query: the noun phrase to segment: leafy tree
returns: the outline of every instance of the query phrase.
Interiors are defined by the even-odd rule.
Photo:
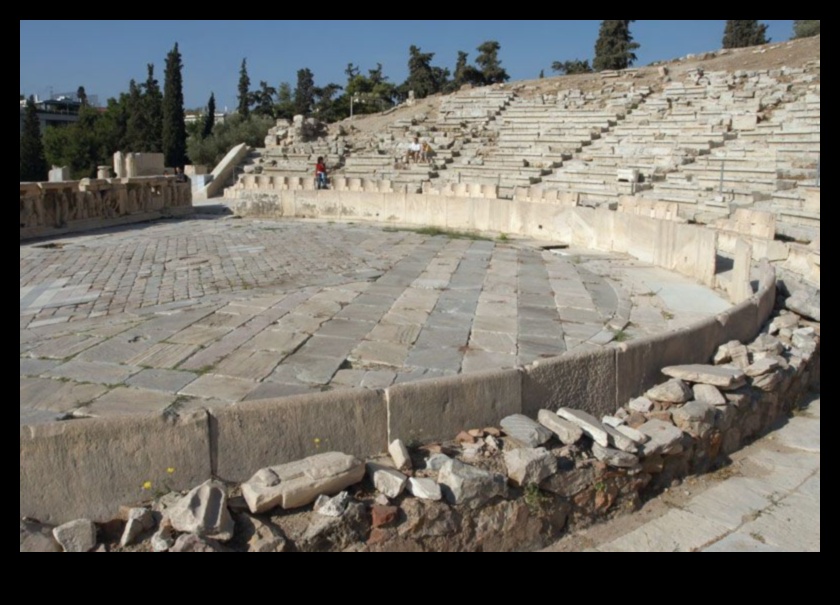
[[[201,138],[206,138],[212,134],[215,123],[216,103],[214,94],[212,91],[207,104],[206,113],[201,134]]]
[[[501,63],[498,57],[498,53],[500,49],[500,44],[496,41],[486,41],[477,48],[479,54],[476,59],[475,62],[481,72],[483,81],[485,85],[505,82],[511,78],[501,66]]]
[[[301,115],[308,116],[314,108],[315,102],[315,89],[314,76],[310,69],[304,68],[297,71],[297,86],[295,90],[294,101],[295,115]]]
[[[538,79],[544,79],[545,77],[545,73],[543,69],[541,69],[538,76]]]
[[[181,53],[180,55],[177,42],[167,56],[165,74],[163,104],[162,150],[164,154],[166,166],[181,167],[187,162],[186,151],[186,132],[184,106]]]
[[[592,68],[589,64],[588,60],[583,60],[575,59],[563,62],[556,61],[552,63],[551,69],[560,74],[571,75],[575,74],[590,73],[592,72]]]
[[[593,63],[593,67],[595,71],[626,69],[631,66],[637,59],[634,51],[639,48],[639,44],[633,41],[629,25],[636,20],[603,20],[600,26],[599,34],[595,47],[595,57]]]
[[[295,106],[292,88],[288,82],[283,82],[278,86],[277,99],[277,105],[275,109],[275,114],[277,118],[286,119],[292,119],[295,114]]]
[[[277,92],[275,88],[270,86],[265,81],[261,81],[258,90],[251,93],[251,103],[253,106],[253,114],[274,118],[275,114],[275,108],[274,99]]]
[[[793,28],[794,38],[803,38],[815,36],[820,34],[820,20],[795,20]]]
[[[68,126],[48,127],[44,134],[44,148],[47,160],[53,165],[66,166],[70,168],[73,178],[95,178],[97,165],[110,163],[111,156],[115,150],[106,149],[106,141],[100,123],[100,115],[97,110],[88,106],[80,108],[78,121]]]
[[[769,43],[770,39],[766,37],[767,24],[760,24],[758,20],[727,20],[722,43],[724,49],[740,48],[759,45]]]
[[[266,133],[275,123],[271,118],[255,115],[245,118],[238,113],[227,117],[225,121],[216,125],[211,135],[205,138],[196,135],[189,138],[187,145],[190,159],[195,163],[207,165],[213,167],[235,146],[243,142],[253,147],[260,147],[264,145]]]
[[[419,47],[413,45],[409,47],[408,77],[403,86],[406,97],[409,90],[413,90],[417,98],[423,98],[440,91],[443,83],[439,81],[441,73],[435,71],[431,64],[435,53],[422,53]]]
[[[77,94],[76,95],[79,103],[83,106],[88,104],[88,97],[84,86],[79,86],[77,90]]]
[[[161,152],[163,143],[162,141],[163,133],[163,96],[158,83],[154,76],[154,64],[147,64],[147,79],[143,86],[143,110],[146,114],[148,131],[144,134],[144,148],[136,151],[153,152]]]
[[[247,70],[247,62],[246,58],[243,58],[240,69],[238,85],[238,93],[237,97],[238,101],[238,114],[246,118],[250,115],[250,103],[251,99],[250,94],[250,79]]]
[[[48,168],[40,128],[39,119],[33,96],[26,103],[23,131],[20,140],[20,181],[43,181],[47,179]]]

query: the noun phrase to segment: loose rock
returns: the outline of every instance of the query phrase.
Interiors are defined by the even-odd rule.
[[[400,440],[396,440],[389,445],[389,453],[397,469],[403,471],[407,471],[412,469],[412,463],[408,449],[404,443]]]
[[[416,498],[432,501],[439,501],[443,498],[440,486],[434,480],[426,478],[410,478],[408,486],[409,493]]]
[[[638,430],[649,437],[650,441],[642,446],[642,455],[645,457],[657,454],[675,454],[682,451],[682,431],[672,424],[664,422],[660,420],[651,420],[645,424],[641,426]]]
[[[521,444],[530,448],[535,448],[546,443],[551,439],[553,435],[551,431],[526,416],[517,414],[507,417],[501,421],[501,426],[507,435]]]
[[[334,495],[361,481],[365,474],[365,465],[355,458],[341,453],[331,452],[314,456],[300,461],[261,470],[242,486],[242,491],[251,512],[255,514],[265,512],[279,506],[287,510],[306,506],[314,502],[319,495]]]
[[[711,385],[726,390],[733,390],[739,388],[745,384],[745,377],[743,372],[738,369],[720,366],[693,364],[694,365],[673,366],[664,368],[661,372],[667,376],[689,382]]]
[[[609,447],[609,437],[604,427],[596,418],[585,412],[566,408],[562,408],[556,413],[562,418],[580,427],[583,432],[601,446],[605,447]]]
[[[319,496],[315,503],[314,508],[315,512],[321,515],[331,517],[341,517],[345,512],[350,501],[350,497],[349,493],[345,491],[332,498],[324,495]]]
[[[639,457],[633,454],[609,448],[605,448],[595,443],[593,446],[592,451],[596,458],[609,466],[617,468],[635,468],[639,466]]]
[[[96,546],[96,526],[92,521],[85,519],[81,519],[59,526],[53,530],[53,536],[65,552],[72,553],[84,553],[93,550]]]
[[[227,494],[225,488],[222,484],[212,481],[208,481],[191,491],[175,505],[169,509],[166,514],[170,521],[173,528],[178,532],[195,534],[199,537],[212,539],[224,542],[232,539],[234,532],[234,523],[227,506]]]
[[[377,490],[391,499],[395,499],[401,495],[407,484],[408,478],[397,470],[374,463],[367,463],[367,472]]]
[[[148,509],[142,508],[133,508],[128,511],[126,525],[119,544],[124,548],[134,542],[140,534],[151,529],[154,525],[154,518],[152,514]]]
[[[716,414],[714,408],[706,402],[694,401],[674,410],[672,416],[674,421],[679,429],[695,438],[705,438],[711,431],[714,427]]]
[[[506,494],[506,482],[503,476],[490,473],[462,463],[456,460],[449,460],[441,468],[438,480],[444,496],[449,503],[455,505],[465,505],[474,509],[482,506],[492,499]]]
[[[690,390],[686,384],[681,380],[672,380],[664,384],[660,385],[653,388],[646,393],[646,397],[651,400],[672,404],[681,404],[690,400],[692,395]]]
[[[577,425],[561,418],[556,414],[549,410],[541,410],[538,414],[538,420],[540,424],[548,429],[557,436],[558,439],[565,445],[572,445],[578,442],[583,436],[583,430]]]
[[[718,388],[710,385],[698,384],[693,387],[693,391],[695,400],[704,402],[714,406],[726,405],[727,401]]]
[[[504,453],[504,457],[509,479],[519,487],[531,484],[539,485],[544,480],[557,472],[557,459],[544,448],[532,449],[528,447],[515,450],[511,450]]]

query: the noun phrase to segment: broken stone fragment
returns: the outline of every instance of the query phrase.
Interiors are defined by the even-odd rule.
[[[592,452],[599,461],[603,462],[609,466],[616,468],[627,468],[629,469],[638,467],[639,463],[639,459],[636,455],[626,452],[610,448],[605,448],[594,442]]]
[[[234,532],[234,523],[227,506],[227,493],[225,488],[222,484],[212,481],[208,481],[194,489],[165,512],[172,526],[177,532],[194,534],[202,538],[207,538],[224,542],[232,539]]]
[[[687,385],[681,380],[672,380],[664,384],[658,385],[649,390],[645,396],[651,400],[671,404],[681,404],[691,400],[691,392]]]
[[[764,358],[755,361],[752,365],[747,368],[746,372],[747,376],[754,378],[768,374],[780,368],[781,364],[778,359],[770,358]]]
[[[748,346],[748,350],[754,353],[770,353],[776,355],[782,354],[784,351],[784,345],[775,337],[766,334],[760,336],[752,343]]]
[[[711,385],[726,390],[733,390],[739,388],[745,384],[745,377],[744,372],[738,369],[725,366],[720,366],[693,364],[692,365],[672,366],[664,368],[661,373],[672,378],[682,380],[687,382]]]
[[[314,502],[319,495],[334,495],[361,481],[365,474],[365,464],[353,457],[339,452],[328,452],[298,461],[261,470],[242,486],[242,492],[250,511],[255,514],[266,512],[278,506],[288,510],[306,506]]]
[[[377,491],[392,499],[399,497],[405,489],[408,479],[405,475],[394,469],[375,463],[368,463],[366,466],[368,475]]]
[[[80,519],[62,525],[53,529],[53,535],[55,539],[65,552],[72,553],[84,553],[92,551],[96,546],[96,526],[92,521],[85,519]]]
[[[393,442],[389,445],[389,453],[397,469],[403,471],[407,471],[412,469],[412,463],[408,449],[402,441],[398,439]]]
[[[645,457],[657,454],[675,454],[682,451],[682,431],[672,424],[659,420],[654,419],[641,426],[638,430],[649,437],[651,440],[642,446],[642,455]]]
[[[507,493],[505,477],[482,470],[462,463],[456,460],[449,460],[441,468],[438,480],[444,496],[449,503],[455,505],[465,505],[473,509],[481,507],[494,498],[503,496]]]
[[[677,427],[684,432],[696,438],[703,438],[707,436],[715,426],[716,413],[714,407],[705,402],[694,401],[688,403],[680,408],[673,410],[672,417]]]
[[[148,509],[142,508],[131,508],[128,512],[125,528],[119,544],[123,547],[133,544],[140,534],[151,529],[154,525],[154,518],[152,514]]]
[[[443,498],[440,486],[433,479],[425,478],[409,478],[408,489],[409,493],[416,498],[432,501],[439,501]]]
[[[560,408],[557,413],[560,417],[580,427],[583,432],[597,443],[603,447],[609,447],[609,437],[603,425],[593,416],[585,412],[578,410],[572,410],[568,408]]]
[[[583,430],[577,425],[561,418],[556,414],[549,410],[540,410],[538,414],[538,420],[540,424],[555,434],[560,441],[565,445],[572,445],[578,442],[583,436]]]
[[[716,406],[724,405],[727,403],[726,399],[717,387],[710,385],[698,384],[693,387],[694,400],[701,401]]]
[[[550,452],[543,448],[522,448],[520,449],[505,451],[504,457],[509,479],[515,484],[520,487],[531,484],[538,485],[544,480],[557,472],[557,460]]]
[[[350,497],[349,493],[345,491],[332,498],[325,495],[319,496],[314,505],[314,511],[319,514],[330,517],[341,517],[345,512],[350,501]]]
[[[168,526],[161,526],[153,535],[151,539],[151,545],[153,552],[158,553],[167,552],[174,546],[175,541],[172,535],[172,529]]]
[[[426,460],[425,465],[426,470],[438,472],[446,462],[453,459],[443,454],[434,454]]]
[[[633,412],[641,413],[643,414],[648,413],[653,410],[655,404],[651,400],[645,397],[641,397],[634,399],[629,403],[628,408]]]
[[[607,425],[604,425],[605,430],[608,434],[609,442],[610,446],[618,450],[632,454],[636,454],[638,451],[639,442],[632,439],[617,429]]]
[[[528,417],[520,414],[505,417],[501,422],[501,426],[508,436],[524,446],[531,448],[535,448],[548,442],[553,436],[551,431]]]

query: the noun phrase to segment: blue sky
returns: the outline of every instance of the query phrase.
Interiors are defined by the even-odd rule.
[[[246,57],[253,88],[263,79],[275,87],[285,80],[294,86],[297,70],[306,66],[314,72],[316,84],[345,83],[344,67],[351,62],[366,70],[382,62],[385,75],[398,84],[407,76],[408,47],[414,43],[425,52],[435,52],[433,64],[453,69],[458,49],[469,52],[471,62],[477,54],[475,48],[488,39],[501,43],[500,59],[513,80],[536,78],[542,68],[551,76],[550,65],[554,60],[591,59],[600,20],[375,21],[201,21],[189,20],[85,21],[20,20],[20,93],[47,96],[52,92],[75,91],[81,84],[102,102],[128,89],[129,79],[145,80],[146,64],[153,62],[162,85],[165,56],[177,41],[183,57],[185,103],[188,108],[204,106],[212,90],[219,108],[234,107],[240,62]],[[725,20],[638,20],[630,30],[640,45],[637,66],[719,48]],[[793,20],[760,20],[769,25],[768,34],[774,42],[790,39]]]

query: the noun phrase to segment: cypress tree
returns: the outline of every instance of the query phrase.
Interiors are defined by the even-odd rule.
[[[595,57],[593,63],[593,67],[595,71],[626,69],[631,66],[637,58],[634,52],[640,45],[633,40],[629,27],[635,20],[603,20],[601,24],[595,47]]]
[[[202,133],[202,138],[206,138],[211,135],[215,124],[215,119],[216,105],[214,93],[211,93],[207,106],[207,113],[204,121]]]
[[[765,44],[771,42],[766,36],[767,24],[761,24],[756,20],[727,20],[722,43],[724,49],[740,48]]]
[[[147,79],[144,85],[143,97],[143,101],[142,105],[146,115],[147,131],[144,135],[144,148],[136,151],[149,152],[160,152],[162,148],[163,112],[163,95],[160,89],[158,81],[154,78],[154,64],[147,64]]]
[[[244,118],[248,118],[250,114],[250,79],[247,70],[247,62],[246,58],[243,58],[240,69],[238,85],[238,93],[237,97],[238,101],[238,114]]]
[[[48,167],[45,157],[45,152],[40,130],[39,119],[33,96],[30,96],[26,104],[23,130],[20,140],[20,181],[43,181],[47,180]]]
[[[307,67],[297,71],[297,85],[294,98],[294,110],[296,115],[301,115],[308,116],[314,106],[315,98],[315,90],[314,75]]]
[[[185,121],[181,53],[180,55],[177,42],[167,56],[166,63],[163,102],[163,126],[162,130],[163,150],[166,165],[172,167],[183,167],[186,162],[186,143],[187,137]]]

